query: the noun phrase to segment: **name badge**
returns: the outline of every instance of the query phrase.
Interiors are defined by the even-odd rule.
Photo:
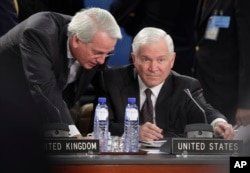
[[[214,18],[212,19],[215,26],[219,28],[228,28],[230,23],[230,17],[228,16],[211,16]]]
[[[211,16],[208,21],[207,27],[205,33],[205,39],[216,40],[217,40],[219,32],[219,29],[222,28],[228,28],[230,23],[230,17],[228,16],[221,16],[213,15],[215,16]]]

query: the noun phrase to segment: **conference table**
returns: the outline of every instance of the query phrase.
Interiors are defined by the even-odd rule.
[[[169,172],[178,173],[224,173],[229,172],[229,156],[225,155],[181,155],[179,156],[167,154],[156,154],[134,155],[97,155],[75,154],[70,154],[66,155],[53,155],[49,156],[50,162],[54,173],[135,173],[165,173]]]

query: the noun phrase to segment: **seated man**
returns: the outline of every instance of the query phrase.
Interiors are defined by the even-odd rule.
[[[164,137],[162,133],[183,134],[186,124],[204,122],[204,117],[212,125],[216,133],[226,139],[232,139],[234,133],[231,125],[227,123],[226,118],[219,112],[213,108],[205,101],[199,81],[190,77],[181,75],[171,70],[174,64],[175,56],[173,42],[170,36],[162,30],[157,28],[148,27],[141,30],[134,39],[132,45],[132,56],[134,64],[126,67],[115,69],[109,69],[102,74],[102,84],[103,89],[99,95],[107,97],[110,110],[110,130],[112,135],[122,135],[124,127],[124,115],[128,97],[136,97],[140,110],[140,128],[139,132],[140,140],[158,140]],[[188,89],[199,104],[205,111],[206,117],[185,92],[184,89]]]

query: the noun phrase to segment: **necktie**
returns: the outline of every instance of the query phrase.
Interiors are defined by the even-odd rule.
[[[70,61],[68,67],[70,68],[67,82],[68,84],[71,83],[76,80],[76,76],[78,71],[80,67],[80,65],[77,61],[73,60],[70,59]]]
[[[141,111],[142,123],[149,122],[153,123],[153,106],[151,98],[152,91],[148,88],[144,91],[146,95],[146,99],[142,107]]]

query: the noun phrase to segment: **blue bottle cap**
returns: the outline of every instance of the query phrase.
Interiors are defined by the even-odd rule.
[[[104,104],[105,102],[106,104],[106,98],[104,97],[99,97],[98,99],[98,103]]]
[[[136,102],[136,98],[128,98],[128,104],[135,104]]]

